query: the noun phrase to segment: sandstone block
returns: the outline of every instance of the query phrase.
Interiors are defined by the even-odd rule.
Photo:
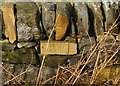
[[[14,10],[14,4],[12,3],[4,3],[2,6],[3,17],[4,25],[5,29],[4,27],[4,33],[6,37],[8,37],[10,42],[13,43],[16,41],[16,29],[15,31],[16,27],[15,29],[15,23]]]
[[[68,2],[64,3],[66,2],[62,2],[57,4],[56,17],[56,22],[55,20],[56,26],[56,34],[55,38],[56,40],[60,40],[64,38],[69,26],[70,22],[71,13],[72,5]]]
[[[69,21],[67,17],[68,16],[63,16],[59,13],[57,13],[57,15],[56,20],[57,18],[56,23],[56,40],[61,40],[64,36],[67,30],[68,25]]]
[[[64,42],[58,41],[52,41],[49,43],[47,51],[46,52],[47,45],[47,41],[42,41],[41,40],[40,45],[41,54],[51,54],[64,55],[72,55],[77,54],[77,44],[75,43]]]

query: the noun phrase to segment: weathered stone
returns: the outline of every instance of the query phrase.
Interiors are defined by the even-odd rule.
[[[19,81],[20,79],[23,86],[23,83],[25,83],[21,81],[24,81],[27,83],[27,85],[31,83],[33,84],[31,85],[34,85],[36,81],[37,73],[38,75],[39,68],[35,66],[26,64],[16,64],[4,63],[3,65],[6,69],[7,70],[11,72],[14,76],[18,76],[19,74],[19,77],[15,78]],[[3,78],[2,79],[3,83],[10,84],[17,84],[18,85],[15,81],[15,80],[12,81],[8,83],[5,82],[9,82],[7,81],[11,80],[11,78],[14,78],[5,71],[3,71],[3,76],[2,74]],[[32,81],[31,79],[32,76]]]
[[[38,21],[40,21],[39,17],[37,16],[38,14],[38,9],[35,3],[29,2],[23,2],[25,3],[18,2],[20,3],[16,3],[17,15],[17,29],[18,41],[30,41],[34,39],[39,39],[40,35],[40,27],[38,27]]]
[[[55,22],[55,12],[56,8],[55,10],[55,4],[51,2],[44,2],[46,3],[42,3],[42,22],[44,26],[44,28],[46,32],[48,39],[49,37],[51,32],[54,26]],[[54,39],[54,38],[55,37],[51,38]]]
[[[8,81],[12,78],[13,78],[10,74],[9,76],[7,72],[6,74],[5,70],[4,73],[2,70],[2,82],[4,82],[4,83]],[[3,64],[3,65],[6,69],[7,70],[8,70],[13,73],[14,71],[14,64]]]
[[[0,40],[0,44],[9,43],[8,39],[4,39],[6,40]]]
[[[98,82],[102,81],[106,81],[111,80],[112,81],[118,77],[120,77],[120,65],[110,65],[112,66],[108,66],[101,71],[98,75],[98,77],[96,81],[100,81]]]
[[[100,35],[97,37],[97,41],[101,43],[105,43],[103,42],[108,43],[114,43],[116,41],[114,36],[110,35]]]
[[[15,31],[16,27],[15,29],[15,23],[14,10],[14,4],[12,3],[4,3],[2,6],[3,17],[4,25],[5,29],[4,27],[4,33],[6,37],[8,37],[10,42],[13,43],[16,41],[16,29]]]
[[[66,56],[63,55],[59,56],[61,55],[57,55],[51,56],[53,55],[47,55],[45,61],[44,62],[44,66],[49,67],[56,68],[59,66],[57,65],[65,66],[69,65],[67,64],[74,65],[78,62],[81,57],[81,56],[79,53],[78,55]],[[40,59],[42,59],[39,61],[42,61],[43,57],[43,55],[40,55]],[[69,61],[69,62],[68,63],[68,61]]]
[[[18,21],[22,21],[24,23],[30,25],[28,26],[32,26],[36,25],[36,14],[38,10],[38,9],[35,3],[29,2],[23,2],[25,3],[18,2],[20,3],[16,3],[17,13],[17,15]]]
[[[1,8],[0,11],[0,41],[2,38],[2,17]]]
[[[67,29],[69,32],[70,28],[69,27],[71,14],[72,10],[70,9],[72,9],[72,5],[68,2],[59,2],[61,3],[57,3],[56,17],[56,23],[55,21],[56,27],[56,34],[55,38],[56,40],[60,40],[65,36]],[[68,32],[67,34],[69,34]]]
[[[119,29],[117,26],[113,28],[114,27],[111,28],[111,27],[114,23],[118,16],[118,6],[117,2],[113,2],[107,3],[109,2],[105,2],[103,3],[105,7],[104,12],[105,10],[106,22],[106,31],[109,31],[111,29],[111,32],[114,33],[118,33],[118,29]]]
[[[33,40],[33,36],[30,32],[32,28],[31,28],[27,25],[23,23],[22,25],[21,23],[21,25],[17,22],[18,23],[17,26],[19,24],[18,28],[17,29],[18,41],[28,41]]]
[[[31,70],[25,73],[25,78],[24,79],[27,83],[31,83],[33,86],[34,84],[35,83],[38,76],[39,68],[35,66],[31,65],[30,67],[28,64],[29,68],[26,66],[28,68],[25,70]]]
[[[33,48],[20,48],[22,49],[18,49],[9,51],[2,51],[2,60],[3,62],[12,63],[20,63],[31,64],[29,63],[33,64],[36,64],[36,57],[37,59],[36,54],[37,56],[35,49]]]
[[[57,68],[55,71],[55,68],[45,67],[43,67],[42,70],[41,74],[43,79],[46,80],[48,79],[56,74],[56,72]]]
[[[10,51],[15,49],[16,45],[15,44],[3,43],[2,44],[2,50]]]
[[[87,36],[88,34],[89,25],[87,24],[89,23],[88,16],[88,10],[85,3],[80,2],[76,2],[75,5],[76,15],[77,13],[76,19],[76,23],[78,30],[78,34],[81,36]],[[74,15],[75,15],[75,14],[74,13]]]
[[[29,48],[35,46],[37,44],[34,42],[19,42],[21,43],[17,43],[17,47],[20,48],[24,47]]]
[[[19,59],[19,62],[17,61],[18,57],[16,57],[16,61],[15,59],[12,59],[12,62],[11,62],[8,60],[9,58],[5,60],[5,58],[3,58],[4,66],[4,67],[8,69],[12,74],[17,75],[20,73],[24,72],[22,71],[31,70],[27,72],[26,73],[21,75],[20,78],[29,83],[33,82],[34,84],[35,82],[35,80],[38,75],[39,67],[33,66],[34,65],[29,65],[28,61],[30,61],[30,59],[28,58],[25,59],[24,57],[22,58]],[[41,78],[45,80],[51,77],[56,74],[56,72],[58,65],[62,65],[63,67],[63,65],[67,66],[68,64],[72,66],[73,65],[77,63],[79,61],[80,57],[79,55],[74,55],[76,56],[53,56],[55,57],[51,56],[47,56],[47,58],[45,60],[44,65],[41,72],[41,76],[42,76]],[[6,74],[6,78],[4,78],[5,81],[11,79],[7,77],[7,76]],[[10,63],[14,63],[13,60],[15,61],[18,62],[14,64],[10,64]],[[22,62],[23,59],[24,58],[24,62],[26,62],[22,64],[23,60]],[[8,66],[9,64],[10,66],[9,67],[11,68],[8,68]],[[10,56],[11,59],[11,54],[9,54]],[[68,62],[69,59],[69,64]],[[32,76],[32,81],[31,79]],[[31,64],[33,64],[32,62]],[[42,59],[41,60],[42,62]],[[11,66],[12,65],[12,68]]]
[[[77,44],[75,43],[66,42],[56,41],[51,41],[48,45],[48,49],[47,46],[47,41],[42,41],[41,40],[40,45],[41,54],[52,54],[65,55],[72,55],[77,54]],[[47,52],[46,50],[47,47]]]
[[[74,42],[76,42],[76,39],[69,36],[68,35],[65,39],[65,41]]]
[[[15,75],[19,75],[19,74],[24,72],[25,70],[26,72],[26,64],[16,64],[18,65],[13,64],[13,71],[9,71]],[[25,80],[25,74],[22,74],[19,78],[23,80],[24,78]],[[7,64],[6,62],[5,64]],[[6,66],[5,65],[5,67],[6,67]]]
[[[19,63],[16,64],[4,63],[3,66],[14,75],[16,76],[20,74],[22,74],[17,78],[15,79],[20,80],[22,81],[20,82],[24,83],[25,82],[21,82],[24,81],[28,84],[26,85],[35,85],[37,77],[38,77],[39,67],[33,66],[35,65],[23,64],[17,64]],[[43,80],[46,80],[50,78],[56,74],[56,71],[57,69],[49,67],[47,67],[43,66],[41,73],[41,77],[39,77]],[[2,74],[3,78],[3,80],[2,78],[3,83],[5,83],[10,80],[12,79],[10,78],[14,78],[10,75],[8,75],[8,73],[4,71],[3,72],[3,76]],[[8,84],[14,84],[15,83],[14,80],[13,81]],[[32,76],[32,80],[31,78]]]
[[[90,47],[96,43],[96,42],[94,37],[89,37],[91,38],[87,37],[82,37],[80,42],[79,43],[79,50],[81,50],[83,48],[87,47],[87,49],[85,49],[85,50],[89,51]]]
[[[96,36],[99,36],[97,35],[103,34],[105,28],[104,27],[104,17],[102,9],[101,11],[102,6],[101,2],[96,2],[92,3],[88,3],[88,5],[92,11],[93,13],[93,20],[94,20],[93,24],[95,31]],[[90,15],[90,17],[91,17],[91,16]],[[91,23],[91,20],[90,21]]]

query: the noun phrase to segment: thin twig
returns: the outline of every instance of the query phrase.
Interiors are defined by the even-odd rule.
[[[0,67],[5,70],[8,74],[15,78],[15,81],[19,84],[21,84],[18,79],[17,80],[15,75],[14,75],[9,71],[0,64]]]

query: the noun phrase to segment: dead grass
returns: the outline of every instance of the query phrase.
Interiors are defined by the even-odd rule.
[[[58,69],[56,75],[52,77],[47,80],[43,81],[42,84],[46,84],[50,81],[52,80],[54,85],[58,84],[60,82],[63,84],[71,84],[73,85],[77,83],[78,84],[80,83],[87,84],[85,83],[90,84],[97,84],[101,83],[105,84],[105,83],[109,83],[111,80],[112,84],[118,84],[118,83],[120,80],[119,75],[120,75],[118,72],[118,76],[117,76],[113,79],[108,76],[107,77],[107,81],[103,82],[102,80],[99,80],[99,77],[100,79],[104,78],[103,79],[105,78],[102,76],[100,77],[100,76],[103,71],[106,75],[106,71],[104,71],[106,67],[113,66],[110,64],[116,64],[115,61],[116,57],[115,59],[116,54],[118,54],[120,49],[120,45],[118,43],[118,47],[116,42],[112,43],[110,47],[108,48],[110,49],[107,48],[105,44],[106,38],[107,37],[103,37],[97,44],[98,45],[93,45],[90,50],[91,52],[88,56],[86,61],[83,59],[86,57],[81,57],[80,61],[77,61],[79,62],[75,65],[70,66],[72,67],[68,67],[58,66]],[[111,27],[108,32],[104,33],[107,35],[110,35],[111,34],[111,30],[115,28],[120,22],[116,23],[118,21],[118,17]],[[85,67],[87,66],[89,65],[89,67],[90,67],[91,64],[93,66],[90,68],[87,68]],[[116,48],[113,51],[113,49],[115,46]],[[83,49],[83,53],[84,55],[84,51]],[[113,73],[116,72],[115,70]],[[111,71],[110,73],[112,74]],[[104,38],[104,42],[103,40]]]

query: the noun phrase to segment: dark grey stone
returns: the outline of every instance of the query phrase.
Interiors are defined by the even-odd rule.
[[[2,70],[2,83],[4,83],[8,81],[12,78],[14,78],[10,75],[7,75],[9,74],[5,71],[3,72]],[[5,70],[9,70],[12,74],[14,71],[14,64],[8,64],[4,63],[3,66],[7,69]]]
[[[17,26],[17,32],[18,37],[18,41],[29,41],[33,39],[33,35],[29,32],[33,29],[32,28],[25,24],[24,23],[20,25],[20,23],[16,22],[18,23],[16,24],[20,26]]]
[[[101,3],[102,2],[95,2],[93,3],[87,3],[87,4],[89,8],[93,13],[93,21],[94,19],[93,25],[96,36],[101,35],[99,34],[103,34],[105,28],[104,25],[105,21],[104,23],[105,18],[103,14],[104,13],[103,10],[100,9],[103,7]],[[90,22],[92,21],[90,20],[89,20]],[[90,15],[90,17],[91,17],[91,16]]]
[[[18,41],[30,41],[34,39],[37,40],[35,39],[39,39],[40,35],[40,27],[38,27],[38,21],[40,21],[39,17],[38,16],[38,12],[39,12],[37,7],[35,3],[29,2],[23,2],[25,3],[20,2],[18,3],[16,3],[17,15],[17,27]]]
[[[84,49],[85,50],[84,53],[90,50],[93,45],[95,45],[96,42],[94,37],[83,37],[79,43],[78,42],[79,50],[82,51]]]
[[[43,2],[42,5],[42,21],[46,34],[48,38],[54,26],[55,22],[55,12],[56,8],[55,10],[55,4],[51,2]],[[55,37],[51,38],[54,39],[54,38]]]
[[[118,3],[116,2],[109,2],[111,3],[105,2],[104,4],[106,8],[104,8],[105,13],[106,17],[106,31],[109,31],[110,30],[112,25],[113,25],[119,14],[118,9]],[[114,33],[118,33],[119,28],[117,27],[113,27],[115,28],[112,28],[111,32]]]
[[[20,48],[22,49],[18,49],[9,51],[1,51],[2,55],[2,60],[3,62],[12,63],[17,63],[20,64],[18,63],[32,64],[37,64],[36,61],[37,56],[36,58],[37,55],[36,50],[33,48]]]
[[[57,8],[56,11],[60,13],[64,16],[67,16],[70,20],[72,13],[72,4],[69,2],[57,2],[59,3],[55,3],[57,4]]]
[[[0,8],[0,39],[2,39],[2,13]]]
[[[11,51],[15,49],[16,45],[15,44],[3,43],[2,46],[2,50],[5,51]]]
[[[69,65],[73,65],[77,63],[81,57],[81,56],[79,53],[78,55],[68,56],[62,56],[56,55],[52,56],[50,55],[46,56],[45,63],[44,61],[44,66],[47,67],[57,68],[59,66],[57,65],[65,66]],[[43,57],[44,56],[40,55],[41,59],[42,62]]]
[[[75,5],[76,14],[77,14],[76,18],[77,22],[76,23],[78,30],[78,34],[82,36],[87,36],[88,34],[87,33],[89,28],[89,24],[87,23],[89,23],[88,16],[88,10],[86,4],[81,2],[76,2]]]
[[[41,74],[43,79],[46,80],[55,75],[56,73],[55,68],[47,67],[43,67],[42,70]]]

